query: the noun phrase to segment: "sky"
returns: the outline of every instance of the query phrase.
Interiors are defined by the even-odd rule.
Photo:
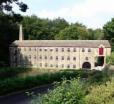
[[[98,28],[102,28],[104,24],[105,24],[109,21],[114,17],[114,0],[22,0],[23,2],[27,4],[29,8],[26,13],[21,13],[23,12],[18,11],[18,7],[16,6],[14,6],[14,11],[23,15],[37,15],[38,17],[45,18],[54,19],[59,17],[63,18],[69,22],[70,23],[74,23],[78,22],[83,24],[87,26],[88,28],[92,28],[94,29]]]

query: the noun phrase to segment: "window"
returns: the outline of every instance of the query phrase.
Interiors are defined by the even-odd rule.
[[[56,48],[56,52],[58,52],[58,48]]]
[[[31,59],[31,55],[29,55],[29,59]]]
[[[76,59],[76,57],[73,57],[74,62]]]
[[[70,52],[70,48],[68,48],[67,51]]]
[[[84,58],[87,60],[88,60],[88,57]]]
[[[29,51],[31,51],[31,48],[29,48]]]
[[[70,60],[70,57],[68,55],[67,60]]]
[[[38,49],[34,48],[35,51]]]
[[[62,56],[62,60],[64,60],[64,56]]]
[[[58,65],[56,63],[56,68],[58,68]]]
[[[42,59],[42,56],[38,57],[41,59]]]
[[[70,68],[70,65],[67,65],[67,68]]]
[[[44,51],[47,51],[47,49],[44,49]]]
[[[49,64],[45,63],[45,67],[49,66],[47,65]]]
[[[52,63],[50,66],[51,67],[53,67]]]
[[[82,48],[82,52],[85,52],[84,48]]]
[[[40,63],[40,67],[42,67],[42,63]]]
[[[73,65],[73,68],[76,68],[76,65]]]
[[[47,59],[47,56],[45,56],[45,59]]]
[[[89,47],[88,52],[91,52],[91,49]]]
[[[24,51],[26,51],[26,48],[24,48]]]
[[[50,49],[51,53],[53,50],[54,49]]]
[[[64,48],[62,48],[62,52],[64,52]]]
[[[34,59],[36,59],[36,55],[34,55]]]
[[[74,47],[73,52],[76,52],[76,48],[75,49]]]
[[[58,60],[58,56],[56,56],[56,60]]]
[[[54,57],[50,56],[50,60],[54,59],[52,58]]]

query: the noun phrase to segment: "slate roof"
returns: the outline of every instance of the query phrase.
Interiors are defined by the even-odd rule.
[[[111,47],[109,41],[107,40],[25,40],[21,41],[17,40],[18,41],[14,41],[10,46],[12,47],[12,46],[27,47],[99,47],[97,46],[103,45],[108,48],[109,47],[110,48]]]

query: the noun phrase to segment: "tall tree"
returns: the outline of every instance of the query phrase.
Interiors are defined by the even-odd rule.
[[[30,39],[35,40],[40,39],[38,40],[44,39],[42,40],[47,39],[52,39],[50,40],[54,39],[54,36],[60,32],[58,31],[60,31],[69,25],[64,19],[58,18],[54,20],[45,19],[37,18],[39,17],[32,15],[34,16],[28,16],[24,17],[23,21],[22,22],[22,23],[24,27],[25,40],[26,39]]]
[[[13,14],[13,8],[12,4],[14,3],[19,6],[19,8],[22,12],[26,12],[27,8],[28,8],[26,4],[22,2],[19,2],[19,0],[0,0],[0,11],[4,12],[5,11],[12,12]]]
[[[7,19],[10,17],[8,17],[4,14],[1,13],[0,16],[0,48],[1,46],[0,53],[0,66],[4,66],[9,65],[9,46],[11,43],[12,42],[17,39],[18,39],[18,30],[17,23],[13,23],[10,19]]]
[[[104,33],[102,29],[98,29],[92,30],[94,29],[88,29],[88,34],[89,32],[88,39],[93,40],[97,40],[104,39]]]
[[[13,10],[13,4],[14,4],[18,5],[20,10],[23,12],[25,12],[27,9],[28,8],[27,5],[22,2],[21,2],[18,0],[0,0],[0,48],[1,46],[0,53],[0,66],[4,66],[9,65],[9,46],[11,43],[12,42],[17,39],[18,39],[18,24],[21,20],[22,22],[22,16],[20,14],[16,14]]]
[[[112,51],[114,51],[114,18],[112,18],[111,21],[107,22],[104,26],[103,28],[104,32],[105,39],[108,39],[110,42],[112,47]]]
[[[65,40],[63,39],[67,40],[72,39],[77,39],[75,40],[80,39],[88,39],[88,32],[85,26],[81,24],[77,23],[76,24],[72,24],[68,27],[67,27],[59,32],[59,34],[57,34],[55,38],[58,39],[60,39]]]
[[[22,22],[24,29],[25,40],[26,39],[36,40],[40,39],[38,40],[42,39],[42,40],[46,39],[50,39],[49,25],[47,24],[49,24],[49,20],[48,19],[44,19],[38,18],[39,17],[32,15],[34,16],[28,16],[24,17],[23,21]]]
[[[105,37],[106,39],[110,40],[114,39],[114,18],[112,18],[112,20],[106,23],[103,28]]]

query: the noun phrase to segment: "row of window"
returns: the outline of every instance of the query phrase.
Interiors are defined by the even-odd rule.
[[[57,57],[50,56],[49,59],[51,60],[55,59],[56,60],[62,59],[60,60],[65,60],[65,57],[63,56],[60,57],[56,56]],[[39,59],[43,59],[47,60],[49,58],[47,56],[41,57],[43,56],[39,56]],[[67,56],[66,59],[68,60],[72,60],[72,59],[75,60],[76,60],[76,57],[74,57],[71,59],[70,56]],[[29,59],[31,59],[31,55],[29,55]],[[34,56],[34,59],[36,59],[36,56]]]
[[[44,65],[44,67],[51,67],[56,68],[60,67],[64,68],[76,68],[76,65],[72,65],[72,66],[68,64],[66,67],[63,63],[61,66],[57,65],[59,64],[54,65],[52,64],[48,65],[46,62]],[[44,64],[40,63],[40,67],[43,67],[43,65]]]
[[[45,52],[49,50],[51,52],[55,50],[57,53],[59,50],[58,48],[52,49],[41,49],[40,47],[39,51],[42,52],[40,51],[45,51]],[[76,52],[76,48],[72,48],[74,49],[72,50],[69,48],[67,48],[67,52],[72,52],[70,51]],[[82,52],[85,52],[85,50],[86,49],[82,48]],[[91,52],[91,49],[89,47],[88,52]],[[63,52],[66,50],[63,48],[61,50]],[[35,49],[34,47],[34,51],[37,51],[36,47]],[[21,51],[21,48],[19,48],[18,51]],[[29,52],[30,51],[33,49],[29,48]],[[24,48],[24,51],[26,51],[26,48]]]

